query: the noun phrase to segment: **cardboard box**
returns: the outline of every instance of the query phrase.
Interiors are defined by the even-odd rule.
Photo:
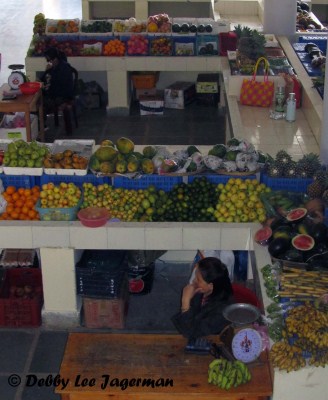
[[[195,100],[195,96],[196,92],[195,85],[193,82],[188,82],[178,81],[166,88],[164,92],[164,104],[165,108],[184,109],[186,105],[190,104],[191,102]]]
[[[219,74],[212,73],[214,74],[199,74],[197,78],[196,87],[196,93],[219,93],[219,87],[220,89],[219,82]]]
[[[143,96],[153,96],[157,94],[157,91],[156,87],[152,87],[154,88],[147,88],[139,89],[135,89],[135,98],[138,100],[140,100],[140,97]]]
[[[162,94],[157,93],[157,94],[149,96],[141,96],[139,100],[140,111],[140,115],[163,115],[164,111],[164,99]]]
[[[18,114],[22,115],[23,113],[17,113],[13,115],[9,114],[4,115],[0,125],[0,139],[20,139],[27,140],[26,133],[26,127],[6,128],[6,126],[11,123]],[[37,115],[31,114],[30,119],[31,117],[31,139],[36,140],[38,136],[38,120]]]
[[[107,299],[103,298],[94,298],[84,297],[83,302],[84,318],[85,326],[89,328],[104,328],[123,329],[125,326],[125,321],[128,310],[128,299],[129,295],[127,279],[124,279],[119,297]]]

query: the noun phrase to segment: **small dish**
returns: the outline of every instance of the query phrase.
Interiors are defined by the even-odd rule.
[[[259,319],[260,315],[260,310],[256,307],[252,305],[244,303],[236,303],[228,306],[223,310],[223,316],[229,321],[238,326],[250,324],[254,322]]]

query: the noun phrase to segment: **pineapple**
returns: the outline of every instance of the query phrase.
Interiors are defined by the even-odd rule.
[[[317,171],[321,170],[322,167],[318,155],[313,153],[308,153],[310,154],[305,155],[298,161],[297,166],[297,176],[301,178],[308,178],[313,177],[314,173]]]
[[[282,167],[281,163],[275,162],[268,164],[268,168],[267,172],[269,177],[281,177],[283,174],[283,165]]]
[[[319,170],[314,173],[313,178],[314,179],[312,183],[307,187],[307,193],[310,198],[321,198],[325,190],[327,189],[328,185],[328,175],[325,171]]]
[[[284,150],[281,150],[277,152],[275,159],[276,161],[282,163],[285,167],[291,160],[292,162],[292,157]]]
[[[284,176],[288,178],[296,178],[297,170],[297,165],[296,161],[292,161],[288,162],[286,166],[284,166],[283,173]]]

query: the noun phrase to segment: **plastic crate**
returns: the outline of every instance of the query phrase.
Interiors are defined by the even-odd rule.
[[[14,186],[17,188],[23,187],[24,188],[31,188],[36,185],[40,185],[40,177],[36,176],[22,175],[10,175],[0,174],[0,178],[2,181],[3,185],[5,189],[9,186]]]
[[[173,52],[173,41],[171,37],[165,36],[155,36],[149,38],[149,55],[152,56],[172,56]]]
[[[157,82],[159,78],[159,72],[142,72],[138,73],[135,73],[131,74],[131,78],[135,89],[149,89],[155,87]]]
[[[313,182],[313,178],[276,178],[270,177],[265,174],[261,174],[261,183],[263,183],[267,186],[274,190],[285,190],[295,192],[300,192],[305,193],[308,185]]]
[[[229,175],[209,174],[204,174],[200,175],[192,175],[188,176],[188,183],[192,183],[195,179],[204,177],[210,182],[216,184],[226,184],[230,178],[239,178],[243,180],[248,179],[256,179],[256,175],[251,175],[239,176]]]
[[[111,178],[107,176],[97,176],[91,173],[82,176],[76,175],[51,175],[43,174],[40,178],[40,186],[47,183],[52,182],[56,185],[62,182],[69,183],[73,183],[80,188],[82,188],[84,183],[91,183],[95,186],[105,184],[111,184]]]
[[[149,55],[149,39],[147,35],[135,34],[129,34],[126,36],[120,36],[120,40],[124,42],[126,46],[126,56],[131,57],[144,57]],[[133,42],[138,40],[142,40],[144,42],[145,46],[145,51],[141,51],[140,42],[136,47],[133,43]]]
[[[72,221],[77,220],[77,214],[79,210],[82,203],[82,198],[81,198],[76,206],[72,207],[60,208],[43,208],[41,207],[40,198],[38,201],[35,207],[35,208],[38,212],[40,216],[40,220],[43,221]]]
[[[111,299],[100,299],[85,297],[83,299],[84,325],[89,328],[102,328],[123,329],[125,326],[125,321],[128,310],[128,299],[129,295],[128,288],[128,283],[127,279],[123,279],[119,297]]]
[[[119,298],[122,280],[126,277],[127,263],[124,251],[110,250],[88,250],[83,253],[82,259],[76,264],[76,284],[77,292],[79,295],[91,297],[114,298]]]
[[[155,174],[153,175],[143,175],[139,178],[135,179],[131,179],[126,177],[113,177],[113,186],[117,188],[121,187],[127,189],[147,189],[150,185],[154,185],[158,190],[170,191],[173,187],[173,186],[177,184],[182,183],[184,177],[180,176],[160,176]]]
[[[321,36],[300,36],[299,39],[299,43],[312,43],[316,44],[319,48],[321,50],[324,52],[326,52],[327,46],[327,37],[325,36],[319,37]]]
[[[173,55],[176,56],[195,56],[196,54],[196,36],[186,36],[180,35],[182,36],[173,36]]]
[[[197,36],[196,43],[196,54],[199,56],[218,56],[219,52],[219,46],[218,35],[204,35],[202,36]]]
[[[17,327],[38,327],[41,323],[41,310],[43,302],[42,277],[40,269],[34,268],[14,268],[5,270],[4,279],[0,292],[0,326]],[[24,288],[26,286],[31,286],[33,294],[31,298],[13,297],[10,295],[10,291],[13,286],[20,288]]]

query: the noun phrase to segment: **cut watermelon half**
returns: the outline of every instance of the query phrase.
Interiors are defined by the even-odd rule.
[[[292,243],[293,247],[301,251],[307,251],[311,250],[314,246],[315,245],[315,241],[310,235],[304,234],[298,234],[292,239]]]
[[[267,245],[272,237],[272,230],[269,226],[265,226],[261,228],[255,233],[254,238],[255,242],[261,245]]]

